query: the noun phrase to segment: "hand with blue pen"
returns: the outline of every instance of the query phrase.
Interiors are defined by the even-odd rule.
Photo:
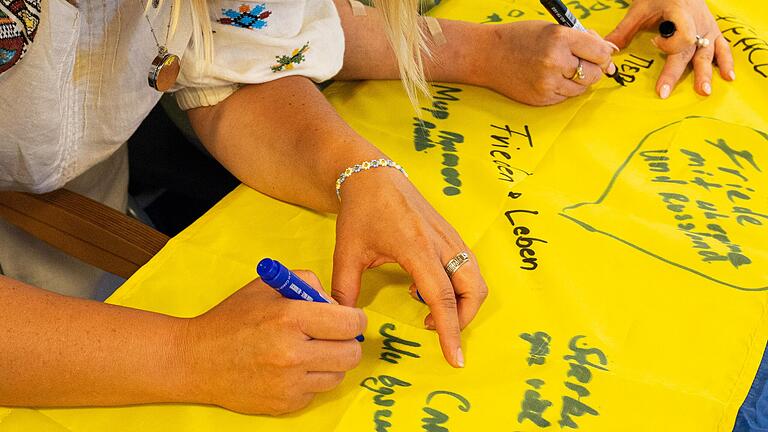
[[[295,301],[280,294],[278,290],[271,288],[261,279],[256,279],[204,314],[188,320],[181,337],[184,355],[177,367],[183,371],[176,396],[179,401],[218,405],[242,413],[279,415],[300,409],[309,404],[315,395],[335,388],[343,379],[346,372],[357,366],[362,357],[361,344],[354,338],[364,332],[367,322],[363,310],[325,302]],[[314,294],[324,293],[319,281],[312,272],[296,271],[290,274]],[[265,272],[267,280],[274,280],[274,275]]]
[[[189,116],[198,135],[209,150],[246,184],[280,199],[319,211],[337,213],[336,242],[333,259],[332,295],[341,305],[355,307],[361,288],[361,279],[363,271],[385,263],[398,263],[413,279],[430,310],[424,325],[437,331],[444,358],[454,367],[463,367],[465,363],[461,343],[461,332],[476,316],[488,293],[477,261],[456,230],[433,208],[407,176],[404,168],[389,158],[345,123],[311,81],[300,77],[289,77],[256,86],[245,86],[217,106],[189,111]],[[463,252],[470,257],[451,278],[446,269],[451,260]],[[264,129],[248,119],[268,119],[285,127]],[[301,104],[254,103],[254,101],[288,100],[301,99]]]
[[[652,39],[652,43],[668,55],[663,69],[656,85],[657,92],[662,99],[667,99],[691,63],[694,73],[694,88],[700,95],[709,96],[712,92],[713,61],[717,64],[721,77],[728,82],[735,79],[734,63],[730,47],[721,32],[713,16],[704,0],[635,0],[624,18],[606,38],[621,48],[625,48],[641,29],[654,29],[658,27],[661,34]]]

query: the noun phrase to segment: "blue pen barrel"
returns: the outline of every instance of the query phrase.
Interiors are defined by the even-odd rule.
[[[258,264],[256,270],[258,274],[266,284],[273,288],[284,297],[289,299],[323,303],[331,303],[315,289],[278,261],[268,258],[264,258]],[[355,338],[360,342],[364,341],[364,337],[360,335]]]
[[[317,291],[280,263],[278,261],[265,258],[257,265],[257,272],[268,285],[280,293],[283,297],[291,299],[325,303],[330,303],[326,299],[321,296]]]

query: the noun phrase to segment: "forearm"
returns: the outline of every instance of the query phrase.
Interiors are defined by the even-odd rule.
[[[350,165],[383,156],[381,152],[354,132],[341,118],[311,81],[301,77],[289,77],[262,84],[243,87],[217,105],[189,110],[189,117],[198,136],[206,147],[224,166],[244,183],[253,188],[276,198],[320,211],[333,212],[338,211],[338,201],[335,194],[335,182],[341,172]]]
[[[344,66],[336,78],[341,80],[384,79],[399,79],[399,71],[396,59],[389,41],[384,32],[384,23],[380,12],[376,8],[366,7],[366,16],[354,16],[348,0],[335,0],[345,34],[345,47]],[[488,47],[493,35],[488,26],[460,21],[439,19],[447,43],[439,46],[430,43],[432,56],[423,56],[426,78],[431,81],[449,82],[482,85],[478,78],[482,76],[482,61],[478,58]]]
[[[174,402],[182,400],[183,377],[176,335],[180,334],[184,321],[169,316],[58,295],[0,276],[0,365],[0,406],[103,406],[158,402]]]

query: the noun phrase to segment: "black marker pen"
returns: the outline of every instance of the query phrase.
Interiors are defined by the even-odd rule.
[[[572,13],[561,0],[540,0],[540,2],[560,25],[576,29],[582,32],[588,32],[587,30]],[[623,86],[625,85],[624,81],[620,75],[618,68],[614,65],[616,69],[614,73],[612,74],[605,73],[605,75],[613,79],[618,83]]]

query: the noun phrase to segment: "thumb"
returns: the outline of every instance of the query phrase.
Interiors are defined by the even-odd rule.
[[[359,294],[361,282],[361,277],[364,267],[356,258],[356,254],[339,250],[338,245],[334,253],[334,257],[331,288],[332,286],[332,297],[340,304],[346,306],[355,307]]]
[[[623,50],[632,40],[637,32],[642,28],[645,18],[640,8],[635,7],[631,7],[623,19],[612,32],[611,32],[604,38],[613,43]]]

